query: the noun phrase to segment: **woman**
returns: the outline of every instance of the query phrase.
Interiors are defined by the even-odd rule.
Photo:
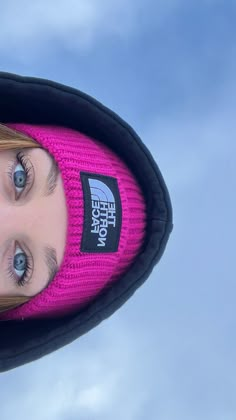
[[[2,312],[29,301],[30,297],[36,295],[51,282],[57,271],[58,257],[60,265],[64,253],[66,230],[66,208],[61,176],[55,160],[31,138],[6,126],[0,124],[0,165],[1,181],[0,188],[1,204],[0,209],[1,231],[0,248],[4,257],[1,261],[0,303],[0,319],[6,319],[6,314],[1,316]],[[36,259],[30,250],[33,246],[36,252]],[[48,262],[50,266],[49,275],[45,269]],[[40,246],[45,240],[49,245]]]
[[[46,80],[19,76],[0,72],[0,167],[2,183],[0,187],[0,218],[1,222],[0,259],[2,274],[0,285],[0,332],[2,340],[0,347],[0,370],[4,371],[36,359],[74,340],[109,316],[122,305],[147,278],[163,253],[172,227],[172,210],[168,192],[160,172],[150,153],[132,129],[114,113],[87,95],[77,90]]]

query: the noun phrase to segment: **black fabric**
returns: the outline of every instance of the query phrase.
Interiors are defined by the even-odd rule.
[[[117,282],[82,310],[75,315],[57,319],[6,321],[0,321],[0,373],[40,358],[70,343],[96,326],[110,316],[124,304],[144,282],[149,276],[163,254],[171,232],[173,228],[172,219],[172,207],[168,191],[160,171],[150,152],[132,128],[116,114],[88,95],[80,91],[58,83],[44,79],[20,76],[0,71],[0,122],[4,124],[8,122],[21,122],[35,124],[54,124],[66,126],[78,130],[103,142],[108,145],[126,162],[137,178],[140,184],[147,203],[148,221],[147,234],[142,253],[137,257],[130,270]]]

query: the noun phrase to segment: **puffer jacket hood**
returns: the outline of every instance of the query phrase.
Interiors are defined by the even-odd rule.
[[[154,267],[160,260],[165,250],[171,232],[173,228],[171,203],[168,191],[162,175],[150,152],[134,130],[122,119],[115,113],[90,96],[76,89],[48,80],[34,77],[22,76],[4,72],[0,72],[0,122],[4,124],[13,122],[18,123],[53,125],[68,127],[74,129],[103,142],[121,156],[137,178],[144,194],[147,208],[147,228],[145,242],[142,253],[138,256],[135,262],[125,275],[84,308],[80,310],[75,314],[61,318],[53,319],[6,321],[0,321],[0,373],[9,370],[38,359],[70,343],[95,327],[110,316],[124,304],[144,282],[150,275]]]

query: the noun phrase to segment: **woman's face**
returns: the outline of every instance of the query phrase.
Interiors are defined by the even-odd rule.
[[[67,222],[67,212],[65,196],[61,177],[52,158],[45,150],[31,148],[15,150],[0,151],[0,274],[0,296],[34,296],[45,288],[55,275],[63,259],[66,240]]]

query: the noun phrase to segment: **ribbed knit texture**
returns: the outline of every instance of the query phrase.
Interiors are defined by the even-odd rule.
[[[34,139],[53,156],[58,164],[62,178],[66,197],[68,217],[67,239],[64,258],[59,271],[50,285],[40,293],[28,302],[15,309],[0,314],[0,319],[36,318],[42,317],[62,316],[68,313],[74,312],[96,297],[106,287],[110,286],[119,279],[130,267],[141,250],[145,236],[146,226],[146,208],[144,199],[138,182],[125,163],[108,147],[102,143],[74,130],[68,128],[51,126],[36,126],[25,124],[7,124],[11,128],[24,133]],[[122,221],[121,234],[118,251],[113,253],[83,253],[80,249],[83,231],[84,213],[84,201],[82,185],[80,175],[80,171],[115,177],[117,179],[122,207]]]

